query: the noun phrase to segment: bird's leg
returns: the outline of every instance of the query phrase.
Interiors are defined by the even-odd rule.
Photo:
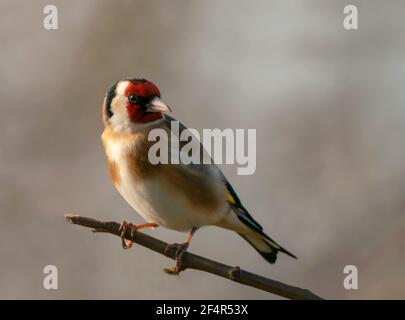
[[[141,229],[148,228],[153,228],[158,227],[158,225],[154,223],[147,223],[135,225],[134,224],[123,221],[120,225],[119,230],[121,233],[122,245],[123,249],[127,249],[131,248],[133,244],[133,240],[126,240],[125,237],[126,233],[128,229],[131,230],[131,237],[133,238],[136,232]]]
[[[198,227],[193,227],[188,236],[186,240],[181,244],[176,243],[168,245],[165,249],[166,255],[172,250],[176,250],[175,253],[175,266],[171,268],[168,268],[164,269],[167,273],[174,274],[179,274],[182,268],[182,263],[183,257],[188,248],[191,241],[195,232],[198,230]]]

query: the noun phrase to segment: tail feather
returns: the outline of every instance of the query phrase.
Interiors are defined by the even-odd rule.
[[[279,251],[284,253],[296,259],[297,257],[282,247],[280,246],[269,237],[263,233],[264,234],[254,233],[250,234],[243,234],[239,233],[239,235],[247,241],[264,259],[271,263],[275,263],[277,259],[277,255]]]
[[[232,222],[228,223],[236,227],[229,229],[238,230],[239,235],[243,238],[266,260],[271,263],[275,263],[277,258],[277,254],[279,251],[293,258],[297,259],[297,257],[279,245],[272,239],[264,233],[263,229],[253,218],[241,204],[239,200],[236,195],[233,195],[234,192],[233,189],[230,190],[234,204],[233,206],[231,202],[231,204],[234,212],[237,218],[238,223],[235,223],[235,220],[229,220]],[[242,223],[245,227],[243,231],[235,224],[239,224]],[[248,230],[245,230],[247,226]],[[227,227],[229,228],[229,224]]]

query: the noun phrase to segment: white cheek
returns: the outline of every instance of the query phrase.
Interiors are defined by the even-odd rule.
[[[129,83],[129,81],[122,81],[117,85],[116,90],[116,96],[123,96],[125,95],[125,91]]]
[[[110,117],[110,122],[113,128],[117,128],[117,130],[120,126],[122,128],[126,127],[130,125],[130,120],[127,112],[127,108],[126,107],[128,102],[126,97],[122,95],[117,95],[113,100],[111,104],[111,109],[113,114],[111,118]]]

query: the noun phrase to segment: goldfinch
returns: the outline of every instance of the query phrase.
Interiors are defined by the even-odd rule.
[[[123,198],[147,221],[143,224],[135,225],[124,221],[121,225],[122,247],[126,249],[132,247],[132,242],[124,239],[125,232],[130,229],[132,234],[140,229],[162,226],[173,230],[190,232],[184,244],[174,244],[176,251],[176,266],[170,271],[177,274],[181,269],[181,260],[196,230],[203,226],[213,225],[237,232],[243,238],[263,257],[270,263],[275,263],[279,251],[296,258],[264,233],[263,228],[254,219],[244,207],[233,188],[216,165],[212,163],[206,164],[152,164],[148,157],[149,148],[155,143],[147,138],[152,129],[160,128],[166,131],[170,140],[171,122],[176,120],[165,113],[172,110],[161,99],[160,90],[151,82],[145,79],[131,78],[118,81],[108,90],[103,103],[103,114],[104,130],[102,134],[102,140],[107,158],[109,171],[114,185]],[[180,124],[180,133],[187,128]]]

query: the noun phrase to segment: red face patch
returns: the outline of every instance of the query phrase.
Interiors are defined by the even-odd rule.
[[[141,97],[146,98],[150,96],[156,96],[160,97],[160,92],[159,90],[152,82],[148,81],[143,82],[139,81],[135,82],[130,82],[127,87],[125,91],[125,96],[130,96],[128,95],[134,94]]]
[[[143,124],[157,120],[162,118],[162,113],[160,112],[151,112],[153,113],[144,112],[140,106],[128,103],[127,108],[127,110],[129,117],[133,123],[139,124]]]
[[[135,95],[141,98],[146,99],[150,97],[160,97],[160,92],[158,88],[154,84],[149,81],[137,81],[133,82],[129,82],[124,94],[127,97],[131,95]],[[131,104],[128,100],[127,110],[129,117],[133,123],[141,123],[143,124],[157,120],[162,118],[161,112],[145,112],[145,106],[138,104]]]

